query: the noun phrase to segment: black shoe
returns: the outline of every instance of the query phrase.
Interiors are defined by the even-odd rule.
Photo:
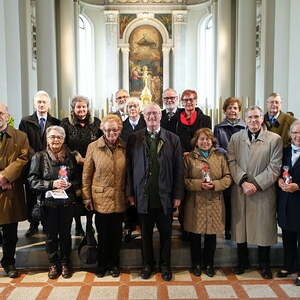
[[[281,278],[285,278],[289,275],[292,274],[286,270],[280,270],[276,273],[276,277]]]
[[[130,230],[128,230],[124,236],[124,242],[128,243],[133,239],[132,236],[132,231]]]
[[[295,281],[295,285],[298,286],[300,286],[300,276],[298,276]]]
[[[162,279],[165,281],[171,281],[172,277],[172,272],[170,270],[166,270],[162,272],[161,275]]]
[[[225,239],[226,240],[231,240],[231,233],[229,232],[225,232],[225,237],[224,235]]]
[[[79,228],[75,228],[75,236],[83,236],[81,237],[85,236],[85,233],[82,227],[77,227]]]
[[[30,226],[26,233],[25,232],[25,237],[31,237],[38,232],[38,226],[30,224]]]
[[[194,275],[199,277],[201,274],[201,266],[199,265],[193,265],[192,268],[192,272]]]
[[[51,279],[55,279],[59,277],[60,273],[58,267],[56,265],[52,265],[49,267],[48,278]]]
[[[112,277],[119,277],[120,275],[120,270],[118,266],[114,266],[110,271],[111,272],[109,272]]]
[[[140,276],[143,279],[149,279],[151,276],[153,271],[151,267],[152,266],[146,265],[145,265],[141,271]]]
[[[72,271],[70,267],[71,266],[69,266],[65,264],[66,265],[62,265],[62,270],[61,274],[62,272],[62,277],[66,279],[67,278],[71,278],[72,276]]]
[[[105,276],[106,272],[106,268],[102,267],[97,267],[96,272],[95,270],[95,275],[99,278],[101,278]]]
[[[215,275],[215,271],[213,266],[207,266],[204,272],[205,272],[205,274],[209,277],[213,277]]]
[[[272,279],[273,277],[271,270],[269,267],[264,267],[266,268],[261,269],[260,273],[263,278],[266,279]]]
[[[7,274],[9,278],[17,278],[19,275],[18,271],[16,270],[15,265],[9,265],[5,267],[3,267],[4,270]]]
[[[245,268],[242,266],[238,266],[233,269],[233,273],[237,275],[240,275],[245,273]]]

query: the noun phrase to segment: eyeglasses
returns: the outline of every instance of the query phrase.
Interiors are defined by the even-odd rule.
[[[56,140],[60,140],[60,141],[64,139],[64,137],[63,136],[59,136],[52,135],[48,136],[48,139],[53,140],[58,139]]]
[[[119,128],[113,128],[111,129],[104,129],[102,130],[106,133],[118,133],[119,132]]]
[[[123,96],[119,96],[115,99],[119,100],[129,98],[129,96],[125,95]]]
[[[293,135],[300,136],[300,132],[292,131],[291,134]]]
[[[197,99],[193,98],[185,98],[181,100],[183,101],[181,102],[192,102]]]
[[[165,97],[162,99],[167,100],[174,100],[178,97],[176,96],[168,96],[170,97]]]
[[[157,116],[161,113],[160,112],[155,111],[151,112],[144,113],[144,116],[145,114],[148,118],[149,117],[152,115]]]
[[[128,105],[127,108],[129,109],[134,108],[138,108],[139,106],[135,104],[131,104],[133,105]]]

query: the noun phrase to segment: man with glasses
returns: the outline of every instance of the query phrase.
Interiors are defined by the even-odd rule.
[[[289,133],[290,126],[296,119],[290,115],[281,111],[282,100],[280,94],[278,93],[271,93],[268,99],[267,100],[267,112],[264,116],[264,122],[266,125],[268,130],[278,134],[282,137],[283,142],[283,146],[286,147],[290,144],[290,140]]]
[[[167,88],[163,93],[163,103],[165,108],[162,112],[161,127],[166,129],[176,134],[176,130],[178,121],[178,107],[177,109],[178,103],[178,98],[177,94],[175,90],[171,88]]]
[[[50,104],[50,97],[47,92],[40,90],[35,94],[34,98],[34,102],[35,112],[31,115],[24,117],[21,121],[19,125],[20,130],[26,133],[29,141],[30,149],[30,158],[37,152],[41,151],[46,149],[46,139],[45,132],[48,127],[56,125],[60,125],[60,121],[52,116],[51,116],[49,112]],[[32,211],[34,206],[36,202],[36,197],[31,191],[27,183],[25,183],[26,193],[26,198],[28,210],[28,219],[30,226],[25,235],[26,237],[30,237],[38,232],[39,221],[32,219]]]
[[[183,196],[183,160],[181,147],[179,138],[171,132],[160,127],[161,115],[160,107],[156,104],[147,104],[143,112],[147,128],[138,131],[129,137],[127,148],[127,162],[128,178],[127,195],[130,203],[137,206],[141,229],[143,268],[141,272],[141,278],[148,279],[151,275],[155,266],[153,246],[153,229],[156,224],[160,235],[160,256],[159,263],[162,279],[166,281],[170,281],[172,277],[171,266],[171,248],[172,214],[173,210],[179,206]]]
[[[118,90],[115,95],[115,101],[117,108],[116,112],[114,113],[116,114],[121,118],[123,122],[127,119],[128,116],[125,110],[127,100],[129,99],[129,93],[127,90],[121,89],[122,90]]]
[[[29,146],[26,134],[12,127],[7,125],[9,116],[6,105],[0,103],[0,189],[0,226],[2,227],[3,237],[3,256],[1,260],[1,264],[4,270],[10,278],[18,277],[18,273],[15,267],[15,256],[17,240],[17,234],[18,222],[26,220],[26,210],[23,187],[24,178],[22,177],[24,167],[28,161],[28,156]]]

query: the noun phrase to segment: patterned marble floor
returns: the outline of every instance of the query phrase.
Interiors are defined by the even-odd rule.
[[[64,279],[60,277],[56,280],[49,280],[45,271],[38,271],[32,272],[22,271],[20,277],[16,279],[10,279],[4,276],[4,272],[0,273],[0,299],[23,300],[31,300],[35,299],[40,300],[46,299],[50,300],[71,300],[75,299],[82,300],[88,299],[99,300],[111,300],[115,299],[119,300],[136,299],[142,300],[155,299],[163,300],[176,299],[182,299],[186,300],[195,299],[254,299],[258,300],[273,299],[278,299],[282,300],[291,299],[300,299],[300,287],[296,287],[293,283],[295,274],[286,279],[263,280],[256,270],[251,271],[239,276],[232,275],[230,268],[223,268],[218,270],[216,276],[212,278],[206,276],[196,277],[186,270],[178,270],[174,271],[173,281],[167,282],[162,281],[159,273],[155,274],[148,280],[143,280],[139,277],[137,272],[132,271],[128,272],[124,271],[119,278],[112,278],[110,275],[103,278],[97,278],[93,273],[81,271],[76,271],[71,279]]]

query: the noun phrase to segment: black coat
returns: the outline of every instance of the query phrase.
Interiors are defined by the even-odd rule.
[[[143,116],[141,115],[137,125],[135,128],[136,129],[133,129],[129,121],[129,118],[126,119],[123,123],[123,128],[120,137],[123,141],[127,143],[129,136],[135,132],[142,129],[146,127],[146,124]]]
[[[168,115],[166,111],[166,109],[165,108],[162,112],[161,125],[161,127],[172,132],[176,134],[178,124],[178,120],[179,110],[177,109],[175,114],[169,119]]]
[[[61,126],[65,129],[66,135],[65,142],[68,147],[71,151],[78,151],[82,157],[85,157],[88,145],[92,142],[96,140],[101,136],[102,136],[102,132],[100,128],[100,120],[95,117],[90,117],[88,124],[82,126],[73,119],[74,118],[68,117],[70,118],[64,118],[61,122]]]
[[[159,194],[161,203],[165,214],[172,212],[174,199],[183,199],[184,186],[183,171],[183,160],[181,147],[179,138],[171,132],[161,128],[158,146],[159,176]],[[138,213],[144,214],[148,212],[148,201],[146,196],[145,198],[145,189],[149,175],[149,161],[146,140],[146,128],[131,135],[128,140],[127,147],[127,170],[128,174],[127,191],[127,196],[133,196],[136,202]]]
[[[71,187],[66,190],[65,191],[69,197],[64,203],[69,203],[76,202],[76,194],[80,189],[80,174],[78,171],[78,167],[77,163],[73,154],[72,155],[68,149],[66,149],[67,154],[64,162],[60,163],[52,160],[47,150],[36,153],[32,158],[28,177],[28,181],[31,189],[37,194],[39,199],[48,205],[55,206],[47,202],[45,198],[45,193],[48,191],[53,189],[53,181],[58,179],[58,174],[59,170],[62,165],[66,166],[68,175],[68,180],[71,184]],[[51,200],[52,204],[56,200]]]
[[[190,152],[193,150],[191,144],[191,139],[193,138],[194,134],[198,129],[203,128],[210,128],[210,130],[212,126],[210,117],[204,114],[200,108],[196,107],[197,114],[197,118],[194,124],[189,126],[184,124],[180,121],[180,113],[184,111],[184,109],[181,109],[178,113],[178,123],[176,133],[179,137],[181,142],[183,152]]]
[[[277,203],[278,213],[278,221],[279,225],[282,229],[296,232],[300,232],[300,191],[296,191],[293,193],[284,192],[279,188]],[[291,151],[291,147],[287,147],[289,148],[284,149],[282,166],[289,166],[289,172],[292,177],[292,182],[297,183],[300,187],[300,157],[296,162],[292,168],[291,159],[292,154]]]
[[[45,128],[43,136],[40,135],[40,128],[37,114],[36,112],[32,114],[32,115],[24,117],[21,121],[19,125],[19,129],[27,134],[28,140],[29,140],[30,152],[30,157],[32,157],[35,153],[46,149],[47,144],[46,141],[46,129],[51,126],[58,125],[60,125],[60,120],[57,119],[53,117],[48,113],[47,118],[47,120],[45,124]]]

